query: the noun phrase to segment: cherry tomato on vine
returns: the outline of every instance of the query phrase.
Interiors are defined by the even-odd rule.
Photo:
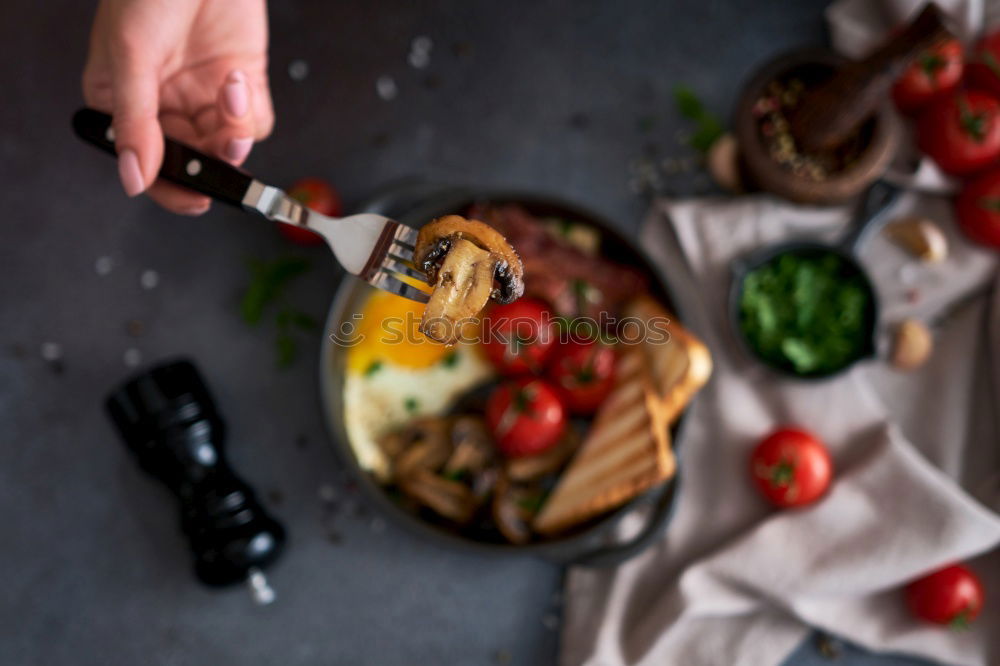
[[[933,159],[944,172],[957,175],[966,175],[985,168],[1000,158],[1000,100],[990,94],[974,90],[970,90],[952,95],[934,102],[922,112],[917,124],[917,141],[921,150]]]
[[[751,457],[751,472],[753,480],[763,495],[772,503],[781,507],[803,506],[817,500],[828,488],[832,476],[833,466],[828,451],[819,439],[807,431],[796,428],[782,428],[769,435],[756,446]]]
[[[892,95],[897,107],[905,113],[913,112],[925,106],[933,100],[956,89],[961,80],[963,72],[963,51],[961,43],[956,39],[949,39],[932,47],[917,57],[916,61],[904,72],[896,82],[892,90]]]
[[[614,348],[595,339],[586,341],[570,341],[557,347],[549,364],[548,375],[571,412],[579,414],[591,414],[597,409],[614,387],[614,377],[616,358]]]
[[[487,401],[486,419],[494,435],[498,447],[502,453],[510,457],[521,457],[539,454],[555,445],[561,437],[566,427],[566,416],[564,407],[554,389],[541,379],[523,378],[504,383],[496,388]]]
[[[342,203],[339,195],[333,187],[324,181],[316,178],[306,178],[296,182],[288,191],[288,196],[300,202],[307,207],[321,214],[334,217],[342,216]],[[289,240],[297,244],[308,246],[325,244],[323,237],[311,231],[283,223],[278,223],[279,232]]]
[[[983,174],[965,185],[955,202],[956,218],[960,228],[969,238],[978,243],[1000,249],[1000,168]]]
[[[977,617],[984,603],[984,589],[978,577],[965,566],[954,564],[946,567],[914,581],[907,585],[905,592],[908,606],[916,617],[933,623],[950,625],[956,628],[965,628]]]
[[[558,336],[549,307],[544,302],[532,298],[524,297],[506,305],[493,305],[483,318],[483,339],[485,352],[494,365],[501,373],[509,376],[530,373],[540,374]]]

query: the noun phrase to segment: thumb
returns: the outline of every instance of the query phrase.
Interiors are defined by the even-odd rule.
[[[116,60],[112,68],[112,114],[118,160],[119,176],[126,194],[131,197],[140,194],[155,181],[163,158],[163,134],[158,117],[159,102],[158,79],[155,68],[144,64],[140,61],[126,56]]]

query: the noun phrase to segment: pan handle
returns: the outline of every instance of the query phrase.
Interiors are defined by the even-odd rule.
[[[869,187],[861,197],[854,217],[846,235],[838,244],[841,248],[851,255],[856,257],[868,238],[880,228],[888,218],[886,214],[899,198],[902,192],[901,188],[884,180],[878,180]]]
[[[645,524],[638,534],[626,541],[609,545],[599,546],[594,549],[572,557],[566,563],[570,565],[593,567],[611,567],[622,563],[644,550],[655,540],[660,537],[673,512],[680,481],[679,473],[666,483],[652,503],[652,508]]]

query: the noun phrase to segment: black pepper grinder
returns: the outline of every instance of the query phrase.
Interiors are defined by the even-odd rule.
[[[181,527],[191,546],[196,576],[207,585],[221,586],[243,581],[249,585],[255,603],[270,604],[275,596],[261,570],[276,559],[285,543],[285,530],[259,504],[252,489],[233,472],[224,455],[225,426],[199,373],[191,361],[181,360],[157,366],[129,380],[107,397],[106,407],[127,445],[145,471],[165,484],[179,498],[181,513]]]

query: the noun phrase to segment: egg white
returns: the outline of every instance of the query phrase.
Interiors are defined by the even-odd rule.
[[[474,347],[457,345],[454,349],[456,357],[453,363],[438,362],[426,368],[409,368],[384,361],[376,372],[368,373],[348,372],[345,377],[344,396],[345,427],[353,450],[361,466],[383,479],[388,471],[387,461],[377,442],[380,437],[402,426],[417,417],[440,415],[448,411],[462,394],[494,377],[493,368]]]

